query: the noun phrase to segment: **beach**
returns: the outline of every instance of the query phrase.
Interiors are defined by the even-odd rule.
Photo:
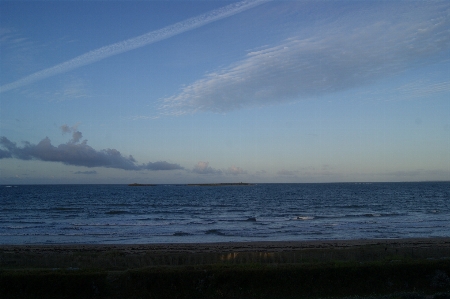
[[[311,260],[324,262],[329,260],[358,261],[366,261],[377,260],[392,256],[400,256],[404,258],[435,258],[450,257],[450,238],[416,238],[412,239],[337,240],[315,241],[248,242],[192,243],[135,244],[117,244],[113,245],[93,244],[30,245],[0,245],[1,267],[9,265],[28,267],[59,267],[58,262],[75,263],[69,259],[74,256],[81,257],[95,255],[100,261],[103,257],[107,262],[109,256],[115,255],[117,260],[129,261],[130,265],[123,265],[125,269],[146,266],[165,265],[207,264],[224,262],[235,263],[257,262],[266,263],[292,263],[305,262]],[[78,261],[79,267],[92,267],[96,261],[90,261],[85,266],[82,261]],[[140,265],[135,265],[131,262],[138,259],[142,261]],[[176,262],[177,257],[184,257],[184,261]],[[102,267],[108,267],[105,263]]]
[[[402,292],[418,292],[425,294],[450,294],[450,238],[417,238],[409,239],[333,240],[319,241],[215,243],[139,244],[95,245],[89,244],[35,245],[0,245],[0,288],[13,298],[26,298],[35,293],[43,294],[40,298],[51,296],[74,298],[161,298],[317,298],[335,296],[367,295],[376,293],[387,294]],[[328,288],[322,288],[325,282]],[[283,297],[273,297],[277,294]]]

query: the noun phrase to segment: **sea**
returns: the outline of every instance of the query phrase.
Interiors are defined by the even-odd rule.
[[[337,183],[315,184],[264,184],[212,186],[166,185],[144,186],[112,185],[0,185],[0,244],[116,244],[183,243],[331,240],[416,238],[427,237],[450,237],[450,182],[408,182],[404,183]]]

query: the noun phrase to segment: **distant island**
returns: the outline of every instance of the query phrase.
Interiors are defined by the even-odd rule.
[[[215,183],[197,184],[185,184],[188,186],[246,186],[253,185],[255,184],[239,182],[241,183]],[[133,184],[128,184],[128,186],[133,186],[131,187],[140,186],[157,186],[157,184],[149,184],[131,183]]]
[[[250,183],[245,183],[241,182],[239,183],[215,183],[197,184],[188,184],[188,186],[243,186],[254,185]]]

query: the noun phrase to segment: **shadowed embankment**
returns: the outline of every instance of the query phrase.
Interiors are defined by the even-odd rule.
[[[226,243],[184,244],[102,245],[44,245],[0,246],[0,291],[4,298],[308,298],[366,296],[381,298],[450,298],[450,238],[434,239],[372,240],[337,241]]]

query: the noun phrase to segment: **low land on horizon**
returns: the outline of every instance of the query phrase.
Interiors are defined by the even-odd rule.
[[[50,184],[46,183],[38,184],[29,184],[15,183],[13,184],[1,183],[0,186],[9,187],[13,186],[42,185],[117,185],[140,186],[162,186],[166,185],[185,186],[232,186],[236,185],[237,186],[241,185],[246,186],[259,185],[272,184],[285,185],[304,184],[308,185],[313,184],[401,184],[406,183],[404,184],[425,183],[450,183],[450,181],[444,180],[438,181],[434,180],[432,181],[366,181],[359,181],[337,182],[309,182],[281,183],[277,182],[267,183],[268,182],[260,183],[247,183],[242,182],[234,183],[135,183],[95,183],[91,184],[81,183],[60,183]]]
[[[207,183],[189,184],[185,184],[183,185],[190,186],[242,186],[255,185],[251,183],[245,183],[241,182],[239,183]],[[153,186],[162,185],[160,184],[149,184],[131,183],[133,184],[128,184],[128,186]]]

